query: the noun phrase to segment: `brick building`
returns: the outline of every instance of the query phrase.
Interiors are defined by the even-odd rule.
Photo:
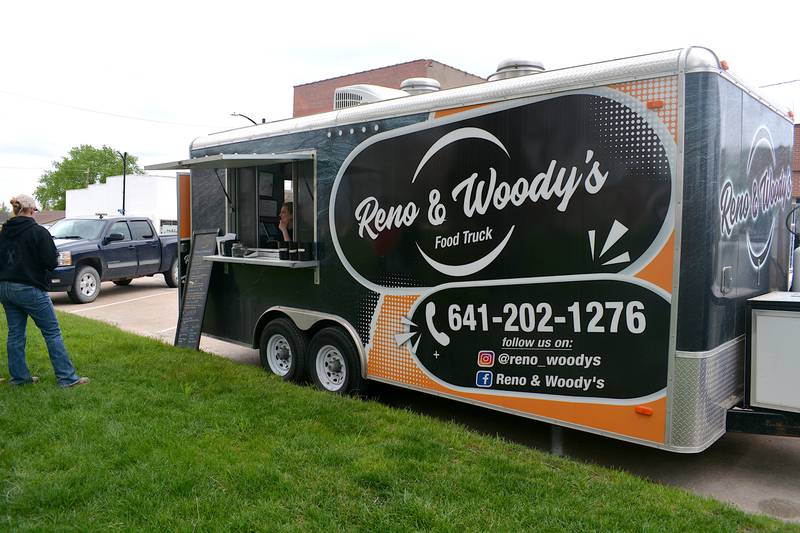
[[[58,211],[38,211],[34,213],[33,218],[39,224],[48,226],[59,220],[65,218],[65,211],[60,210]],[[0,228],[11,216],[11,212],[0,212]]]
[[[34,213],[33,219],[39,224],[48,226],[64,218],[65,218],[66,212],[63,210],[52,210],[48,211],[43,211]]]
[[[294,94],[293,117],[300,117],[333,110],[333,101],[335,89],[342,87],[359,84],[370,84],[399,89],[401,82],[409,78],[423,77],[432,78],[438,81],[442,89],[446,89],[476,84],[485,82],[485,79],[430,59],[420,59],[407,62],[300,85],[294,86]]]

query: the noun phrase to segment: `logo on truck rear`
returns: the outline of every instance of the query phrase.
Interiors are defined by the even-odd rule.
[[[674,141],[657,117],[650,115],[643,103],[608,88],[592,91],[495,105],[441,120],[429,121],[384,133],[360,144],[345,161],[333,186],[329,213],[334,244],[345,267],[362,284],[378,292],[405,291],[450,282],[594,273],[635,272],[655,254],[668,237],[672,227]]]
[[[791,169],[787,150],[776,151],[770,130],[762,125],[756,131],[752,139],[745,170],[745,185],[738,190],[730,178],[725,180],[720,191],[719,203],[721,226],[720,230],[723,237],[730,238],[737,227],[742,226],[751,264],[754,269],[760,270],[765,264],[773,243],[776,224],[781,224],[777,216],[790,201],[792,192]]]

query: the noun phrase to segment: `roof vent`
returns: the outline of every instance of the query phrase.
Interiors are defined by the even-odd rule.
[[[441,86],[437,80],[430,78],[419,77],[415,78],[410,78],[403,81],[400,86],[400,89],[411,95],[415,95],[436,92],[440,90]]]
[[[334,109],[337,110],[374,102],[408,96],[406,92],[395,89],[374,85],[362,84],[337,88],[334,92]]]
[[[493,81],[535,74],[545,71],[543,63],[539,61],[526,59],[514,58],[510,58],[502,61],[498,64],[496,72],[488,77],[488,81]]]

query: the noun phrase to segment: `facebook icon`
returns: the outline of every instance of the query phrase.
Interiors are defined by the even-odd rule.
[[[490,388],[493,384],[493,371],[478,371],[476,375],[476,386],[483,388]]]

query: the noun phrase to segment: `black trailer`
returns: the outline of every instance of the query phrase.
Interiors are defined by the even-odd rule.
[[[202,260],[212,263],[202,333],[260,349],[264,367],[288,380],[309,377],[321,388],[337,393],[359,390],[365,380],[381,381],[507,412],[677,452],[703,451],[725,432],[727,410],[745,402],[746,301],[755,296],[787,288],[790,247],[784,219],[790,207],[792,124],[787,115],[741,84],[708,49],[694,47],[488,82],[480,85],[405,97],[208,135],[192,142],[189,160],[149,167],[190,169],[191,227],[234,235],[240,246],[235,258],[224,243]],[[294,234],[291,242],[275,240],[279,209],[293,201]]]

